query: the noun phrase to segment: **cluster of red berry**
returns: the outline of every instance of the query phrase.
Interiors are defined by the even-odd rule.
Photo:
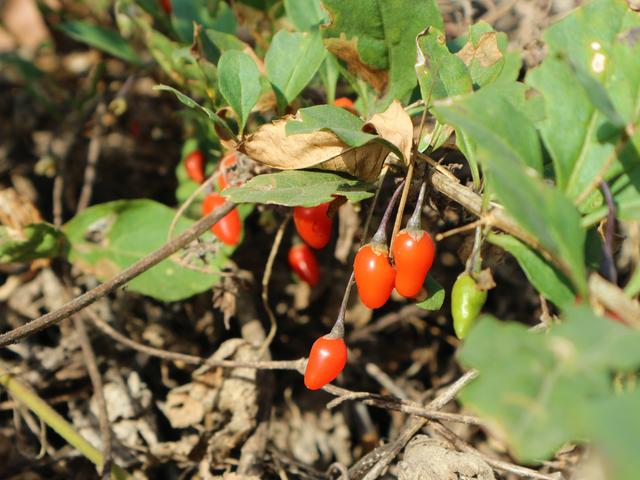
[[[393,258],[390,258],[385,231],[389,216],[401,187],[398,187],[388,206],[379,228],[370,243],[362,247],[356,255],[354,263],[354,276],[361,301],[369,308],[378,308],[385,304],[394,288],[402,295],[408,298],[414,298],[421,290],[427,274],[433,263],[435,251],[435,245],[429,234],[421,228],[421,212],[426,187],[423,183],[416,207],[406,227],[395,236],[392,247]],[[321,388],[336,378],[344,369],[347,359],[347,348],[343,338],[345,303],[344,301],[336,323],[330,333],[316,340],[311,349],[304,377],[305,386],[312,390]],[[315,214],[324,221],[327,207]],[[314,231],[308,226],[305,232]],[[320,224],[317,220],[312,225],[316,226]]]
[[[361,301],[367,307],[373,309],[383,306],[389,298],[394,288],[403,296],[411,299],[420,293],[427,274],[433,264],[435,252],[435,246],[430,234],[421,228],[421,212],[425,189],[423,185],[414,211],[405,228],[397,233],[393,240],[391,249],[392,257],[390,257],[386,233],[386,222],[384,218],[371,242],[361,247],[355,257],[354,266],[355,279]],[[392,198],[388,211],[392,209],[396,198]]]

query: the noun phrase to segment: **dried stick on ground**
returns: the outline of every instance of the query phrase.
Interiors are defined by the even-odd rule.
[[[63,320],[78,312],[102,297],[122,286],[136,277],[159,263],[204,233],[236,206],[228,201],[216,209],[212,213],[201,219],[180,235],[126,269],[115,277],[85,293],[52,312],[46,314],[22,326],[0,335],[0,347],[19,341]]]
[[[96,124],[92,133],[88,148],[87,161],[84,173],[83,183],[78,202],[76,214],[87,208],[91,200],[96,176],[96,171],[101,149],[102,138],[105,130],[102,118],[106,112],[106,105],[104,101],[101,101],[96,108],[95,117]]]
[[[299,371],[303,369],[306,361],[304,358],[295,360],[273,361],[260,361],[250,362],[226,360],[214,360],[192,355],[167,351],[141,344],[130,339],[116,330],[103,320],[91,309],[86,309],[87,314],[95,326],[105,334],[125,346],[144,354],[177,363],[182,363],[197,366],[207,366],[213,368],[253,368],[267,370],[294,370]]]
[[[112,449],[111,431],[103,388],[102,378],[96,362],[96,358],[82,318],[76,316],[73,318],[74,326],[78,334],[83,355],[87,370],[93,387],[99,414],[99,423],[102,446],[103,463],[98,468],[98,472],[105,478],[109,478],[110,474],[111,455]]]
[[[269,284],[272,272],[274,262],[278,252],[287,226],[290,221],[292,215],[290,211],[282,222],[277,231],[265,266],[265,270],[263,275],[261,284],[262,288],[261,299],[270,321],[270,329],[268,334],[264,340],[263,344],[260,348],[259,359],[267,348],[268,349],[277,331],[277,322],[274,313],[269,304]]]
[[[349,469],[349,475],[350,479],[355,480],[361,479],[370,480],[378,478],[387,467],[404,447],[409,440],[414,436],[427,424],[428,420],[420,418],[412,417],[396,439],[389,443],[377,448],[363,457]],[[459,379],[448,387],[426,406],[431,410],[439,410],[455,398],[461,389],[477,376],[478,372],[473,369],[465,374]]]

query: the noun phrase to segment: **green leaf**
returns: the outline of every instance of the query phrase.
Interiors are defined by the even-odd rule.
[[[173,11],[171,18],[174,29],[182,43],[189,44],[193,42],[193,32],[194,24],[200,25],[205,29],[211,29],[232,34],[235,33],[237,21],[233,12],[225,2],[210,2],[202,0],[171,0]]]
[[[285,11],[288,18],[293,24],[298,31],[307,32],[317,30],[321,24],[327,23],[327,14],[321,8],[320,0],[284,0]]]
[[[617,111],[603,85],[596,80],[590,73],[580,66],[576,64],[572,64],[575,76],[582,86],[594,107],[604,114],[608,121],[612,123],[614,127],[621,129],[625,127],[625,121]]]
[[[595,439],[596,446],[600,447],[606,456],[612,460],[613,467],[610,478],[617,480],[636,480],[640,471],[640,457],[637,453],[637,443],[640,436],[640,417],[637,413],[640,408],[640,390],[636,389],[635,391],[627,392],[616,398],[609,398],[590,404],[586,410],[585,423],[589,428],[589,435]]]
[[[57,25],[56,27],[75,40],[89,45],[104,51],[112,55],[134,64],[138,64],[142,61],[130,44],[115,31],[81,21],[69,21]]]
[[[240,187],[229,188],[224,191],[224,195],[236,203],[249,203],[272,204],[287,206],[313,206],[333,200],[333,196],[342,195],[352,202],[358,202],[372,196],[372,185],[347,176],[329,172],[298,170],[292,170],[272,174],[258,175]]]
[[[427,310],[434,311],[439,310],[442,306],[446,297],[446,293],[444,289],[432,276],[428,275],[426,279],[426,287],[428,294],[428,298],[416,304],[420,308]]]
[[[93,206],[80,213],[63,227],[71,244],[70,259],[74,265],[104,281],[112,277],[161,246],[167,241],[168,230],[175,213],[172,209],[151,200],[121,200]],[[185,268],[171,258],[165,260],[128,283],[127,288],[163,301],[178,301],[211,288],[220,278],[217,273],[206,273]],[[226,262],[226,250],[221,249],[207,261],[206,268],[215,271],[223,267]],[[177,222],[175,234],[179,234],[191,225],[190,221],[182,218]]]
[[[553,327],[545,334],[531,332],[525,325],[501,322],[491,317],[482,318],[468,336],[459,353],[459,359],[464,366],[478,369],[481,375],[460,393],[462,402],[488,419],[504,432],[516,457],[523,462],[539,462],[550,457],[565,443],[584,439],[585,421],[592,422],[591,417],[584,418],[584,410],[614,395],[610,378],[615,372],[632,371],[640,366],[639,332],[633,331],[615,322],[595,316],[587,307],[574,307],[567,310],[562,324]]]
[[[332,104],[334,103],[336,96],[336,88],[340,73],[340,67],[338,61],[334,55],[330,53],[328,53],[318,72],[325,88],[327,103]]]
[[[384,0],[322,0],[332,22],[324,31],[328,49],[344,60],[379,90],[388,85],[387,91],[389,99],[405,99],[416,85],[414,66],[416,58],[415,37],[429,25],[443,31],[443,21],[435,0],[395,0],[391,2]]]
[[[521,165],[525,165],[540,173],[542,172],[542,152],[536,128],[520,108],[516,108],[510,100],[502,91],[502,85],[494,88],[485,88],[474,93],[463,97],[451,103],[441,102],[435,109],[436,114],[441,114],[445,120],[456,128],[460,127],[464,129],[471,138],[480,135],[480,129],[485,134],[490,135],[491,139],[484,142],[502,150]],[[467,116],[462,123],[453,120],[461,115]],[[472,125],[477,133],[473,133],[466,128]]]
[[[415,68],[423,100],[430,106],[434,101],[454,96],[472,92],[474,87],[467,67],[461,59],[449,51],[444,33],[435,27],[430,27],[428,31],[418,37],[418,58]]]
[[[307,133],[322,129],[327,129],[332,131],[342,140],[349,145],[354,147],[358,147],[363,145],[378,138],[376,135],[365,133],[361,130],[364,125],[364,121],[344,109],[331,105],[318,105],[298,110],[303,121],[289,121],[286,125],[286,131],[287,135]]]
[[[267,75],[275,90],[281,108],[289,104],[298,96],[311,80],[326,57],[326,51],[322,43],[321,37],[319,32],[308,33],[288,32],[280,30],[274,37],[265,57],[265,64]]]
[[[222,55],[218,64],[218,79],[220,92],[238,116],[240,120],[240,134],[242,134],[248,117],[259,98],[261,93],[260,74],[255,62],[247,54],[234,50],[229,50]]]
[[[491,234],[486,238],[489,242],[502,248],[515,257],[528,279],[539,292],[546,298],[550,300],[555,304],[560,307],[574,303],[575,296],[568,279],[556,268],[535,251],[519,240],[509,235]]]
[[[0,226],[0,263],[6,263],[17,262],[21,263],[28,262],[40,258],[50,258],[63,255],[67,246],[64,234],[58,230],[53,225],[42,222],[28,225],[18,232],[3,225]]]
[[[465,132],[477,145],[477,157],[488,179],[491,190],[509,213],[524,229],[537,238],[550,253],[570,271],[571,279],[580,291],[586,291],[584,256],[585,233],[580,224],[580,215],[571,202],[557,189],[545,184],[540,175],[542,159],[538,137],[531,121],[511,104],[499,95],[493,93],[494,89],[485,88],[450,105],[436,107],[436,111],[449,123]]]
[[[639,43],[628,40],[632,30],[640,26],[640,18],[621,1],[611,0],[596,0],[587,4],[548,29],[544,36],[549,48],[549,54],[543,63],[527,75],[527,82],[543,94],[548,117],[538,125],[553,162],[557,183],[572,201],[576,199],[604,172],[607,181],[621,172],[621,166],[617,161],[610,165],[611,159],[615,159],[616,144],[620,138],[622,125],[637,120],[640,109],[640,68],[637,61],[640,51]]]
[[[202,32],[201,36],[204,52],[208,60],[217,64],[220,58],[221,53],[231,50],[235,50],[242,51],[249,47],[247,44],[240,40],[237,36],[227,33],[211,29],[207,29]]]
[[[199,104],[194,100],[188,96],[180,92],[174,88],[166,85],[155,85],[153,90],[165,91],[173,93],[181,103],[188,107],[205,114],[208,118],[230,138],[234,138],[235,136],[223,119],[210,109]]]

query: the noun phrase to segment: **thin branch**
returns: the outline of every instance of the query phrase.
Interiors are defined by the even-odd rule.
[[[272,272],[274,262],[281,244],[285,230],[290,221],[292,215],[290,211],[282,222],[276,233],[267,261],[265,266],[265,270],[262,279],[262,288],[261,297],[264,308],[270,320],[270,329],[258,352],[258,358],[261,358],[264,353],[269,347],[277,331],[277,323],[275,315],[269,303],[269,284]]]
[[[345,401],[354,400],[360,401],[367,405],[383,409],[399,411],[407,414],[432,420],[437,420],[448,421],[472,425],[483,425],[482,421],[476,417],[465,415],[441,412],[433,409],[426,408],[416,402],[388,397],[368,392],[355,392],[331,385],[327,385],[324,389],[327,392],[338,396],[327,404],[327,408],[332,409],[337,407]]]
[[[87,158],[87,162],[85,167],[83,183],[77,206],[76,213],[80,212],[87,208],[91,200],[96,176],[96,171],[101,149],[102,138],[105,130],[102,118],[106,112],[106,106],[103,100],[97,106],[95,114],[96,124],[92,133],[88,148]]]
[[[167,351],[141,344],[127,337],[116,330],[98,316],[91,308],[86,311],[91,320],[96,327],[111,338],[127,347],[147,355],[180,364],[181,363],[197,366],[206,366],[214,368],[251,368],[267,370],[292,370],[299,371],[303,370],[306,360],[303,358],[295,360],[277,361],[245,361],[215,360],[187,354]]]
[[[427,419],[412,417],[401,431],[396,439],[389,443],[377,448],[363,457],[349,469],[350,478],[355,479],[364,478],[364,480],[372,480],[378,478],[409,441],[430,421]],[[455,382],[447,387],[433,400],[425,407],[430,410],[439,410],[455,398],[460,391],[465,386],[479,374],[476,370],[471,370],[465,374]]]
[[[173,237],[173,233],[177,224],[177,223],[182,216],[184,212],[193,202],[196,197],[202,192],[209,188],[212,184],[217,175],[212,175],[205,180],[202,184],[198,186],[196,190],[190,194],[188,198],[182,203],[176,212],[170,224],[167,234],[167,241],[171,240]]]
[[[104,477],[109,475],[110,469],[112,449],[111,429],[110,427],[106,403],[104,395],[102,378],[98,368],[94,352],[82,318],[76,316],[73,318],[74,326],[79,336],[79,340],[87,370],[94,390],[98,412],[100,432],[102,443],[102,457],[103,463],[98,466],[98,473]]]
[[[394,239],[400,229],[405,208],[413,177],[415,166],[415,160],[412,154],[405,181],[403,189],[395,219],[389,246],[390,251],[392,251]]]
[[[435,239],[437,241],[441,241],[446,238],[474,229],[479,226],[486,222],[486,220],[479,219],[468,224],[453,228],[444,232],[436,234]]]
[[[212,213],[198,221],[183,233],[147,256],[141,259],[110,280],[92,289],[55,310],[10,331],[0,335],[0,347],[11,344],[36,333],[67,318],[83,309],[92,303],[122,286],[159,263],[204,233],[236,206],[228,201],[216,209]]]

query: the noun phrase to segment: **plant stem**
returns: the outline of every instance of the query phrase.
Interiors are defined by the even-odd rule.
[[[387,246],[387,241],[386,228],[397,199],[401,192],[405,183],[404,179],[396,188],[388,204],[378,228],[372,239],[371,243],[381,244]]]
[[[84,456],[98,467],[104,463],[104,459],[100,451],[92,445],[74,429],[72,425],[65,420],[59,413],[52,408],[34,392],[11,375],[7,373],[0,373],[0,385],[4,386],[10,393],[14,397],[29,408],[51,428],[70,444],[81,452]],[[117,480],[125,480],[131,478],[123,469],[116,465],[112,465],[111,470],[111,477]]]
[[[422,226],[421,218],[424,199],[426,191],[426,182],[423,182],[421,186],[418,198],[413,212],[407,224],[407,229],[420,230]]]
[[[338,316],[334,325],[328,335],[329,338],[344,338],[344,321],[346,313],[346,309],[351,291],[354,281],[355,275],[353,270],[347,283],[341,304]]]

